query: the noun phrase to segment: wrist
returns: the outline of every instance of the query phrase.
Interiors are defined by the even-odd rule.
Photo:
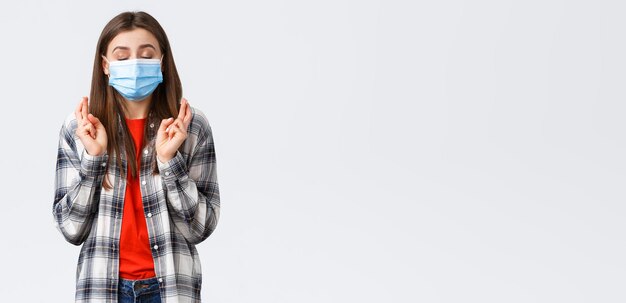
[[[105,155],[107,151],[106,148],[101,149],[97,151],[90,151],[89,149],[85,148],[85,152],[89,155],[95,157],[99,157]]]
[[[173,157],[174,156],[158,155],[157,153],[157,160],[161,162],[162,163],[166,163],[170,161]]]

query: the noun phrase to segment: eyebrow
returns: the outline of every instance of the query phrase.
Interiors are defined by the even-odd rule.
[[[155,50],[156,52],[156,48],[151,44],[143,44],[139,46],[139,49],[146,48],[151,48]],[[130,48],[129,47],[121,46],[116,46],[112,51],[112,53],[116,51],[117,49],[126,50],[130,50]]]

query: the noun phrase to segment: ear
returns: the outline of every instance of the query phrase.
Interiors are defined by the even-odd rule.
[[[105,75],[109,75],[109,65],[106,59],[106,57],[102,56],[102,67]]]

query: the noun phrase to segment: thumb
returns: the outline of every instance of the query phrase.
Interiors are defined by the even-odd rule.
[[[99,119],[91,114],[88,114],[87,118],[88,118],[91,123],[97,128],[100,128],[98,127],[103,126]]]
[[[171,118],[165,119],[163,119],[160,125],[158,132],[160,133],[165,132],[165,131],[169,125],[171,125],[173,123],[174,119],[170,117]]]

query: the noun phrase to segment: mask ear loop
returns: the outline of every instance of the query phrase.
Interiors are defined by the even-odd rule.
[[[110,67],[110,63],[107,58],[103,55],[100,56],[109,64]],[[110,78],[110,71],[109,74],[105,74],[108,75],[106,76]]]

